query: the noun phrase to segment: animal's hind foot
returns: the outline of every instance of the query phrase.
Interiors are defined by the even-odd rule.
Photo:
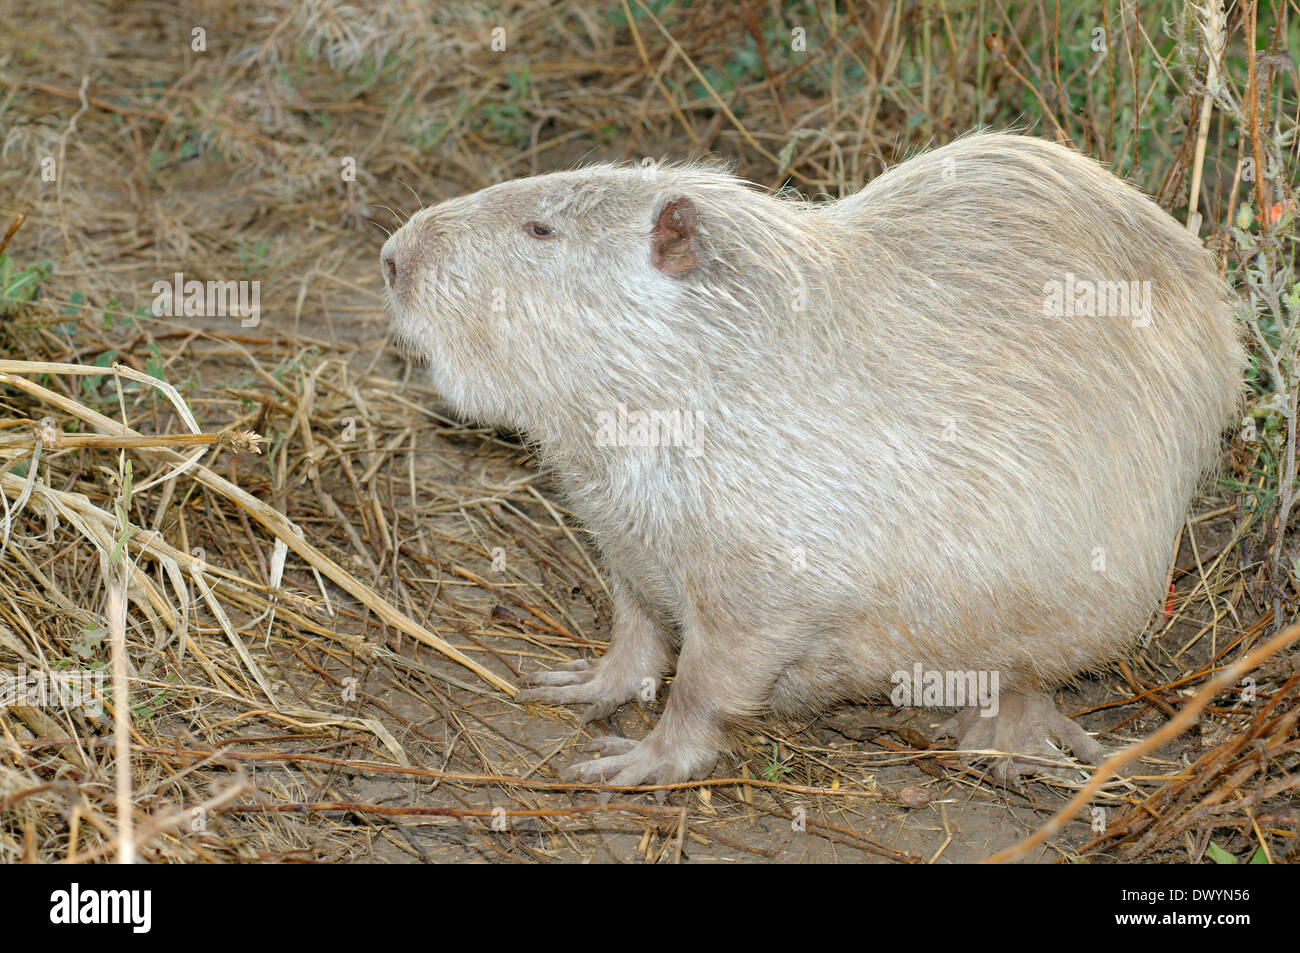
[[[1105,749],[1078,725],[1060,713],[1048,695],[1035,693],[1006,693],[1000,697],[997,714],[986,718],[979,707],[968,707],[943,723],[937,731],[937,737],[949,735],[958,738],[958,748],[970,750],[992,750],[1004,753],[994,759],[990,770],[995,781],[1005,786],[1018,787],[1022,777],[1030,774],[1066,778],[1070,769],[1064,765],[1065,755],[1050,742],[1056,738],[1081,761],[1096,765],[1104,759]]]

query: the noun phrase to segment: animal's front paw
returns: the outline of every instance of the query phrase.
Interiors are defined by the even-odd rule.
[[[653,733],[645,739],[638,741],[612,736],[598,737],[587,744],[583,749],[603,753],[602,757],[570,765],[563,773],[567,778],[588,783],[608,783],[614,785],[670,784],[706,778],[712,771],[717,761],[716,753],[681,747],[663,752]],[[667,791],[655,791],[657,800],[664,801]],[[600,800],[608,800],[610,794],[604,793]]]
[[[1061,764],[1065,759],[1064,754],[1050,743],[1051,738],[1059,740],[1082,761],[1099,765],[1104,758],[1105,749],[1078,725],[1060,713],[1049,697],[1041,693],[1007,693],[1000,698],[998,714],[985,718],[977,707],[967,708],[938,727],[937,736],[951,735],[958,738],[958,748],[974,750],[995,750],[1010,755],[997,758],[991,767],[993,778],[1003,786],[1018,787],[1021,778],[1033,774],[1065,778],[1070,769]]]
[[[557,670],[525,673],[530,682],[538,687],[525,689],[516,695],[515,700],[522,703],[537,702],[552,704],[569,704],[590,703],[582,718],[587,722],[608,717],[621,705],[639,696],[648,701],[653,699],[658,686],[658,674],[649,674],[633,665],[625,664],[613,650],[593,663],[581,659],[561,666]]]

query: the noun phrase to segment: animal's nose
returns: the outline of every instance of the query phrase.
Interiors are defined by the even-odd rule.
[[[385,244],[381,251],[381,268],[386,286],[393,290],[398,276],[397,259],[397,251],[393,240],[391,237]]]

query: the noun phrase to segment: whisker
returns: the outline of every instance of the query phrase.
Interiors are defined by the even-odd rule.
[[[417,192],[405,181],[394,176],[394,181],[396,181],[408,190],[412,195],[416,202],[417,210],[423,208],[425,204],[422,200]]]
[[[369,223],[383,230],[387,236],[391,237],[393,233],[388,227],[379,222],[369,218]],[[386,206],[376,206],[385,209],[391,212],[392,210],[387,208]]]

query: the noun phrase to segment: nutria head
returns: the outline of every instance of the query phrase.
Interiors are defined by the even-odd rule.
[[[603,164],[507,182],[418,211],[382,248],[381,264],[399,340],[429,364],[436,388],[459,412],[480,422],[520,429],[544,441],[549,433],[572,430],[574,417],[621,403],[650,405],[681,401],[681,385],[698,386],[718,373],[735,373],[744,366],[745,340],[758,333],[775,296],[783,298],[800,266],[789,259],[793,248],[815,254],[817,243],[802,233],[800,203],[778,200],[709,165],[646,163],[639,166]]]
[[[383,247],[381,261],[395,325],[403,343],[429,363],[437,389],[462,412],[482,422],[529,428],[541,401],[567,404],[578,394],[591,395],[591,378],[638,371],[625,365],[633,338],[638,348],[674,347],[666,316],[680,313],[707,245],[696,204],[653,168],[599,166],[511,181],[418,211]]]

